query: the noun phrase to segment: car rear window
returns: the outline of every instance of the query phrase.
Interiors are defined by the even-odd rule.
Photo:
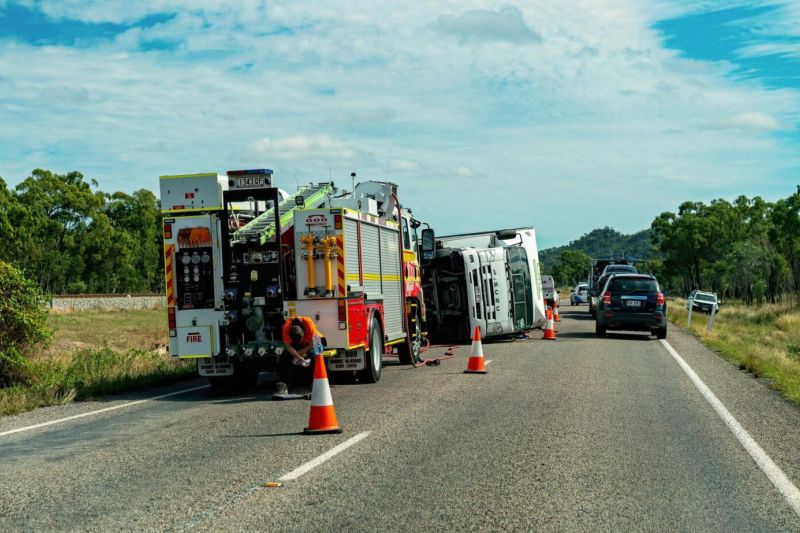
[[[618,265],[614,266],[611,266],[607,267],[606,272],[636,272],[636,271],[635,267],[627,265]]]
[[[642,293],[657,292],[658,288],[656,281],[652,279],[642,278],[616,278],[612,280],[610,289],[612,292],[631,293],[638,292]]]

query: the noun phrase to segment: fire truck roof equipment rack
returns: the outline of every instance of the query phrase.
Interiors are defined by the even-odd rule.
[[[289,196],[279,204],[279,219],[283,231],[293,224],[293,212],[299,208],[310,208],[319,207],[334,190],[334,182],[323,182],[305,186],[301,186],[299,190]],[[237,243],[250,238],[259,238],[262,244],[274,237],[274,220],[273,209],[269,209],[235,232],[232,240]],[[297,205],[297,198],[303,196],[303,205]]]

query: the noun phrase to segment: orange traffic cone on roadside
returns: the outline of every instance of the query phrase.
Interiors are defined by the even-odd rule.
[[[474,330],[471,354],[468,362],[468,366],[464,373],[473,374],[487,374],[484,363],[484,358],[481,340],[480,328],[477,325]]]
[[[308,425],[304,430],[304,434],[313,434],[342,433],[342,429],[338,424],[332,399],[324,360],[322,354],[317,354],[315,363],[311,402]]]
[[[558,304],[555,304],[553,311],[554,315],[554,321],[556,322],[560,322],[560,318],[558,308]]]
[[[546,340],[556,340],[555,328],[552,309],[548,307],[546,310],[546,322],[543,339]]]

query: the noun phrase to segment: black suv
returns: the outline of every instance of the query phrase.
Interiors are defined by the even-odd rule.
[[[599,278],[590,289],[589,300],[589,311],[592,317],[596,317],[596,304],[600,293],[609,277],[615,274],[624,273],[628,273],[637,274],[638,272],[634,266],[629,264],[608,264],[603,270]]]
[[[616,274],[609,277],[602,288],[597,301],[596,318],[596,335],[603,338],[608,330],[650,331],[659,339],[665,339],[667,335],[667,306],[665,297],[661,291],[656,278],[650,275],[632,274]]]

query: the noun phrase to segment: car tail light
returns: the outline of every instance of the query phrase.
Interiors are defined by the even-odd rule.
[[[603,295],[603,303],[607,304],[611,304],[611,300],[612,294],[610,291],[606,291]]]
[[[169,307],[168,310],[168,323],[169,329],[176,329],[176,312],[175,307]]]
[[[664,305],[665,301],[665,298],[662,292],[659,291],[657,294],[656,299],[656,304],[659,305]]]

